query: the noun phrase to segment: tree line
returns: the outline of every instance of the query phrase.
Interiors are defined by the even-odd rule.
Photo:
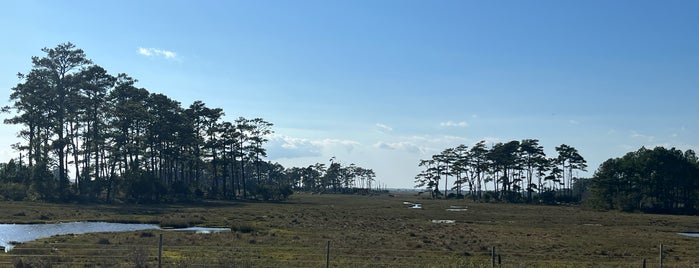
[[[521,141],[498,142],[489,147],[485,141],[481,141],[470,147],[462,144],[453,148],[448,148],[428,159],[421,160],[419,164],[423,169],[415,178],[415,188],[425,188],[433,198],[455,197],[462,198],[469,195],[473,200],[488,200],[492,199],[505,200],[512,202],[531,202],[536,199],[541,202],[570,201],[580,198],[579,194],[574,196],[573,187],[577,180],[575,171],[586,171],[587,166],[586,161],[574,147],[564,144],[555,148],[558,155],[551,158],[547,157],[538,139],[525,139]],[[487,185],[494,185],[493,189],[487,189]]]
[[[333,157],[329,160],[330,164],[327,166],[321,163],[317,163],[304,168],[293,167],[288,171],[297,183],[296,188],[306,191],[324,193],[368,193],[372,190],[376,175],[372,169],[367,169],[354,164],[344,166]]]
[[[608,209],[616,209],[626,211],[644,211],[670,213],[696,213],[696,209],[699,204],[699,159],[693,150],[683,151],[674,148],[668,149],[661,147],[657,147],[651,150],[643,147],[636,151],[628,153],[622,157],[609,159],[602,164],[592,177],[590,185],[591,193],[590,203],[597,208]]]
[[[21,154],[18,158],[0,165],[0,195],[6,198],[57,201],[81,200],[90,201],[162,202],[210,198],[230,199],[235,198],[286,199],[295,187],[334,189],[348,186],[349,174],[362,174],[359,167],[341,169],[333,162],[326,173],[327,180],[308,182],[309,176],[297,176],[298,169],[287,169],[277,163],[265,161],[266,153],[265,145],[274,125],[261,118],[240,118],[225,122],[223,109],[208,107],[203,101],[196,101],[187,107],[163,94],[153,93],[136,85],[137,80],[123,73],[114,76],[88,59],[83,50],[70,43],[65,43],[52,48],[44,48],[42,57],[32,57],[32,69],[26,74],[18,73],[20,82],[11,89],[10,106],[2,108],[13,115],[3,123],[22,126],[17,136],[23,141],[12,146]]]

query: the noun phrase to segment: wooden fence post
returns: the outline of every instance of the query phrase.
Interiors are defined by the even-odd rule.
[[[493,247],[495,246],[491,247],[491,258],[492,268],[495,268],[495,247]]]
[[[163,239],[163,234],[160,234],[159,237],[158,255],[158,267],[161,268],[162,266],[162,257]]]
[[[326,252],[326,268],[329,268],[330,256],[330,240],[327,241]]]
[[[663,266],[663,245],[661,242],[660,247],[659,257],[660,261],[660,268],[664,267]]]

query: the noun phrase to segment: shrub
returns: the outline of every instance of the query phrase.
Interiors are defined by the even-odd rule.
[[[140,235],[140,237],[154,237],[155,235],[151,232],[142,232]]]
[[[21,201],[27,199],[28,194],[28,190],[26,186],[22,184],[18,183],[0,183],[0,195],[3,199],[7,200],[16,201]]]
[[[247,233],[251,233],[255,230],[254,229],[252,226],[248,225],[237,225],[239,226],[235,226],[231,227],[231,230],[235,232]]]

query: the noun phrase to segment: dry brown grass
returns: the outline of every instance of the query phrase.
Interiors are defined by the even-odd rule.
[[[578,207],[475,203],[465,200],[428,200],[409,194],[394,196],[313,195],[300,193],[283,203],[227,202],[210,202],[192,206],[176,205],[123,207],[99,205],[90,206],[23,203],[3,203],[0,218],[1,222],[39,222],[89,220],[157,223],[174,226],[200,225],[214,227],[231,227],[234,231],[229,233],[203,234],[166,231],[96,234],[55,237],[20,245],[12,253],[0,255],[0,263],[11,263],[19,258],[52,262],[54,267],[77,267],[93,265],[97,267],[133,267],[140,257],[152,266],[156,263],[158,235],[164,234],[163,261],[167,267],[194,267],[200,265],[211,267],[324,267],[327,241],[331,241],[331,267],[490,267],[490,251],[493,246],[502,259],[503,267],[639,267],[645,257],[649,267],[658,267],[658,246],[663,242],[665,249],[665,267],[699,267],[699,239],[680,236],[675,233],[682,231],[699,231],[699,218],[692,216],[656,215],[590,211]],[[424,210],[410,209],[401,203],[406,200],[423,203]],[[456,220],[454,224],[432,223],[433,219]],[[467,207],[467,211],[446,211],[451,206]]]

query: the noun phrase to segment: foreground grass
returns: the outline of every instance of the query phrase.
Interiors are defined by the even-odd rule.
[[[699,267],[699,239],[680,236],[675,233],[683,231],[699,231],[699,217],[599,212],[570,207],[475,203],[463,200],[425,200],[412,195],[384,196],[317,195],[300,193],[283,203],[225,202],[209,202],[196,205],[117,206],[97,205],[64,205],[10,202],[1,204],[0,222],[27,223],[69,221],[98,221],[154,223],[175,227],[191,226],[230,227],[234,232],[207,234],[166,231],[107,233],[54,237],[19,245],[9,254],[0,254],[0,267],[19,262],[55,267],[132,267],[142,265],[157,266],[157,248],[159,235],[164,234],[163,263],[165,267],[325,267],[326,245],[330,241],[330,265],[337,267],[491,267],[491,251],[494,246],[504,267],[640,267],[645,257],[648,267],[659,267],[659,244],[664,244],[665,267]],[[408,209],[402,201],[423,202],[424,210]],[[452,206],[466,207],[467,211],[446,211]],[[456,223],[431,223],[435,220],[456,220]]]

